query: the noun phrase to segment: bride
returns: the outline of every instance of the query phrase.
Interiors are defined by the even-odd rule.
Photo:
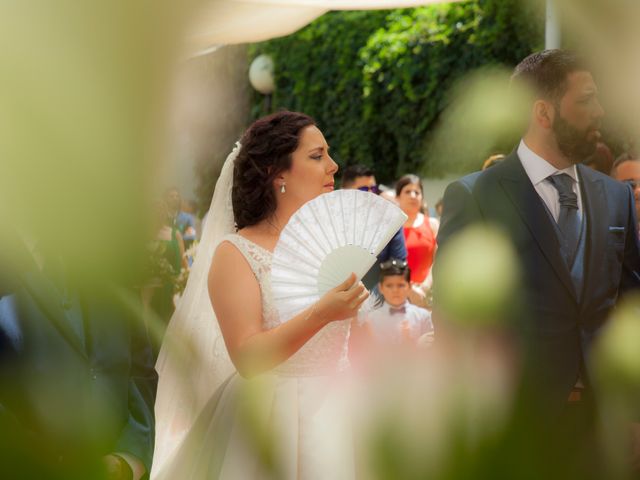
[[[159,382],[156,409],[156,449],[151,479],[253,479],[257,478],[346,479],[355,477],[355,460],[347,413],[335,390],[335,374],[345,368],[349,322],[369,294],[353,275],[312,306],[292,319],[278,318],[270,292],[270,261],[280,233],[293,213],[309,200],[334,189],[334,176],[338,167],[329,154],[329,147],[313,119],[303,114],[283,111],[255,121],[226,161],[217,184],[199,251],[185,294],[169,325],[157,364]]]

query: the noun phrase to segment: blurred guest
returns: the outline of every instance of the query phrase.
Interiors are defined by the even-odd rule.
[[[640,219],[640,157],[634,153],[624,153],[617,158],[613,165],[611,172],[611,176],[615,179],[629,185],[633,191],[634,195],[635,203],[636,220]]]
[[[178,225],[174,220],[175,218],[164,202],[158,202],[156,205],[159,227],[156,234],[156,239],[161,242],[166,246],[165,251],[165,257],[177,275],[182,268],[188,268],[184,255],[185,249],[185,245],[184,240]]]
[[[434,208],[435,208],[436,215],[440,218],[442,216],[443,206],[443,200],[441,197],[436,203]]]
[[[195,226],[195,228],[187,227],[182,235],[184,245],[186,262],[189,268],[191,267],[194,261],[196,251],[196,248],[192,248],[200,239],[202,231],[202,221],[197,214],[197,207],[194,201],[182,199],[182,208],[179,217],[183,215],[190,216],[188,220],[181,223],[184,225],[189,223]],[[178,229],[180,227],[181,222],[178,222]]]
[[[164,202],[159,200],[156,204],[157,228],[152,255],[151,276],[150,284],[146,286],[143,295],[144,300],[160,323],[155,330],[158,330],[158,334],[153,336],[154,356],[158,353],[164,331],[175,309],[174,298],[176,291],[176,280],[181,271],[188,269],[183,239]]]
[[[379,185],[380,191],[380,196],[385,199],[394,203],[397,203],[395,196],[395,192],[394,188],[386,186],[386,185],[381,184]]]
[[[181,235],[187,249],[197,237],[197,224],[195,216],[192,212],[186,211],[184,207],[188,205],[182,198],[178,189],[174,187],[170,187],[165,194],[165,201],[168,209],[168,213],[173,222],[178,229]]]
[[[377,257],[377,262],[367,273],[362,280],[367,289],[374,292],[377,287],[377,277],[380,264],[392,258],[402,259],[403,260],[407,258],[407,253],[405,245],[405,241],[401,228],[383,249]],[[344,169],[342,177],[342,188],[347,189],[356,189],[373,193],[377,195],[381,192],[377,184],[373,170],[363,165],[351,165]]]
[[[189,250],[195,241],[199,240],[201,233],[201,222],[196,213],[196,206],[195,202],[186,199],[182,199],[181,204],[181,210],[176,218],[176,224],[182,236],[184,242],[185,250]],[[189,265],[192,265],[192,258],[187,258]]]
[[[145,327],[123,297],[124,291],[108,282],[75,277],[60,254],[36,238],[16,235],[11,241],[11,258],[2,258],[3,271],[0,276],[9,280],[0,296],[0,446],[3,468],[13,478],[75,478],[139,479],[149,471],[153,448],[153,407],[156,379],[150,347]],[[29,458],[20,459],[28,451]]]
[[[558,459],[592,474],[595,456],[596,408],[591,387],[590,352],[618,299],[625,290],[640,288],[640,255],[636,238],[635,206],[632,191],[610,178],[582,165],[582,161],[595,152],[600,135],[599,126],[603,111],[598,99],[596,84],[585,61],[571,51],[548,50],[527,56],[515,69],[511,82],[531,88],[528,126],[516,150],[497,166],[466,177],[449,185],[445,193],[445,207],[438,242],[445,256],[454,237],[475,222],[495,225],[505,233],[521,257],[523,279],[519,308],[513,308],[508,320],[519,337],[528,356],[523,385],[527,411],[548,430],[539,448],[553,441]],[[440,316],[438,308],[440,295],[436,289],[435,305],[436,323]],[[436,283],[441,272],[436,264]]]
[[[201,235],[202,229],[201,221],[197,213],[197,205],[195,201],[191,200],[183,199],[181,212],[186,214],[191,217],[191,222],[184,222],[187,223],[192,223],[194,226],[195,234],[191,240],[199,240]],[[187,237],[184,234],[183,237],[186,245],[188,245],[187,241],[188,241]]]
[[[354,349],[365,347],[370,343],[374,346],[395,345],[417,345],[419,340],[423,343],[429,343],[426,339],[433,337],[433,328],[430,311],[411,304],[408,300],[411,289],[410,282],[410,272],[406,260],[392,259],[381,264],[379,275],[379,290],[384,300],[381,306],[368,314],[365,319],[356,326],[352,332]],[[424,336],[424,341],[420,339]]]
[[[483,171],[498,164],[499,163],[504,160],[505,156],[504,154],[496,154],[488,157],[484,162],[481,169]]]
[[[606,175],[609,175],[614,162],[614,158],[608,146],[602,142],[598,142],[595,151],[585,159],[582,163],[587,166]]]
[[[396,184],[396,195],[400,207],[408,217],[403,229],[407,251],[407,259],[411,274],[411,282],[412,286],[410,300],[414,303],[421,306],[427,306],[427,293],[431,285],[431,268],[436,248],[436,238],[438,223],[436,219],[431,219],[420,211],[424,209],[422,181],[415,175],[409,174],[400,178]]]

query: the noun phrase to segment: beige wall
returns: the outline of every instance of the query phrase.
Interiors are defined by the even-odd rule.
[[[424,197],[429,208],[433,209],[438,200],[441,199],[447,186],[452,182],[461,177],[461,175],[451,175],[444,178],[438,179],[431,179],[423,178]]]
[[[175,103],[172,121],[172,130],[175,134],[174,151],[171,156],[171,162],[167,174],[167,182],[178,186],[185,197],[195,199],[195,192],[200,180],[196,174],[196,164],[204,163],[213,176],[217,175],[225,158],[247,125],[249,115],[252,90],[248,80],[248,62],[246,45],[221,47],[210,53],[186,60],[181,66],[175,89]]]
[[[445,190],[448,185],[462,176],[463,175],[449,175],[442,178],[422,178],[422,182],[424,191],[424,199],[430,210],[432,212],[438,200],[442,198]],[[393,184],[388,186],[393,188]]]

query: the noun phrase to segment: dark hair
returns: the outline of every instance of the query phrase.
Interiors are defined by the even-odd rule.
[[[383,264],[388,264],[383,267],[381,265],[379,277],[379,283],[382,283],[386,277],[393,276],[403,276],[406,281],[410,283],[410,269],[408,266],[406,261],[395,259],[390,259]]]
[[[300,133],[305,127],[317,124],[312,118],[302,113],[286,111],[281,111],[256,120],[247,130],[241,140],[241,147],[234,165],[232,196],[232,204],[236,228],[239,229],[256,224],[272,215],[276,207],[276,198],[273,182],[278,175],[291,167],[291,154],[298,148]]]
[[[536,94],[547,100],[555,102],[560,100],[566,91],[567,87],[567,78],[569,74],[578,71],[590,71],[584,59],[571,50],[555,49],[549,49],[531,54],[521,61],[515,68],[511,78],[511,82],[521,82],[533,89]]]
[[[398,197],[404,187],[410,184],[415,184],[419,185],[421,193],[422,193],[424,197],[424,193],[423,188],[421,180],[417,175],[411,174],[407,174],[403,176],[396,182],[395,187],[396,196]]]
[[[374,176],[374,171],[369,167],[364,165],[358,164],[350,165],[345,168],[342,175],[342,187],[344,188],[349,186],[355,182],[356,178],[361,177],[367,177]]]

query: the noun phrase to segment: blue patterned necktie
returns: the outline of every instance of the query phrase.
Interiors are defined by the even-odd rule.
[[[563,173],[562,174],[554,175],[547,177],[547,180],[555,187],[559,194],[560,211],[557,223],[563,237],[563,247],[570,267],[573,265],[580,235],[580,219],[578,213],[578,201],[576,193],[574,193],[573,188],[574,179],[567,174]]]

